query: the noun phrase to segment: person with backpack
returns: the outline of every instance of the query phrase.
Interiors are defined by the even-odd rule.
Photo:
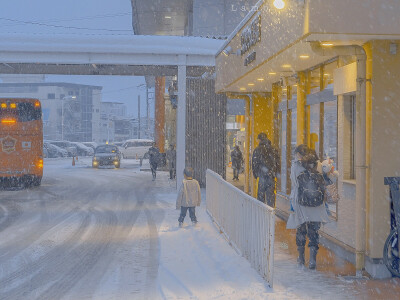
[[[275,208],[275,179],[277,174],[280,170],[280,158],[278,152],[272,145],[266,134],[262,132],[258,135],[259,145],[255,149],[253,153],[252,160],[252,168],[253,174],[256,179],[258,178],[258,186],[257,199],[271,207]]]
[[[318,231],[322,223],[326,223],[330,221],[324,204],[325,190],[324,177],[317,171],[318,157],[314,150],[310,149],[304,144],[296,147],[294,152],[295,158],[292,163],[291,172],[291,179],[292,187],[290,199],[292,208],[294,213],[290,214],[287,226],[288,229],[297,229],[296,234],[296,243],[299,255],[297,261],[300,266],[305,265],[305,253],[306,235],[309,239],[308,245],[310,252],[309,269],[316,269],[316,258],[319,247],[319,235]]]
[[[151,169],[153,181],[155,181],[156,177],[156,173],[160,157],[160,153],[157,147],[156,148],[156,143],[153,143],[151,147],[149,148],[148,153],[149,157],[149,161]]]

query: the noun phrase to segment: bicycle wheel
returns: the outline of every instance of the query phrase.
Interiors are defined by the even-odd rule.
[[[393,275],[399,277],[400,277],[400,259],[398,249],[398,239],[397,230],[392,230],[389,235],[384,245],[383,258],[384,263],[392,274]]]

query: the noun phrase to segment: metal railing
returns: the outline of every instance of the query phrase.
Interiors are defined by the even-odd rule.
[[[213,220],[223,233],[234,248],[251,263],[252,267],[256,269],[272,288],[273,282],[274,245],[275,227],[275,214],[274,210],[263,203],[257,200],[225,181],[221,176],[210,170],[207,170],[206,177],[206,203],[207,211]]]

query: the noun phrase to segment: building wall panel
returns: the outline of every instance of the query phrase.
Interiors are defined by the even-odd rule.
[[[190,78],[187,82],[186,132],[186,166],[191,166],[194,170],[194,178],[198,180],[201,186],[205,187],[206,179],[206,170],[210,169],[224,177],[225,177],[225,156],[226,134],[226,106],[227,100],[225,95],[217,95],[215,92],[215,81],[212,79]]]

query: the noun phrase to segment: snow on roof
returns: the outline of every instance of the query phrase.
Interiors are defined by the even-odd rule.
[[[27,35],[21,34],[0,34],[0,52],[7,51],[17,51],[23,49],[28,49],[32,51],[57,52],[81,52],[106,53],[110,54],[114,53],[167,54],[206,55],[215,55],[225,40],[214,39],[199,37],[175,36],[142,36],[138,35],[116,36],[94,36],[58,35],[51,35],[31,34]]]

